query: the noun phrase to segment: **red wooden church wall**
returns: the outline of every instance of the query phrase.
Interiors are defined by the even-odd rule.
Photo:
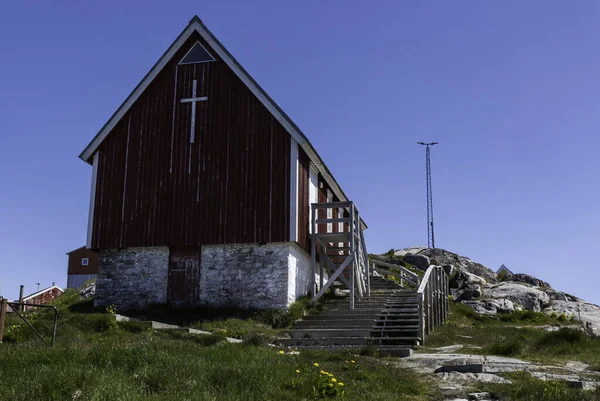
[[[141,246],[194,246],[204,244],[248,243],[284,241],[289,240],[290,135],[199,35],[194,34],[150,85],[103,142],[100,147],[93,227],[92,247],[96,249]],[[218,61],[200,64],[176,65],[196,41],[200,41]],[[191,104],[180,104],[180,99],[191,97],[193,79],[198,81],[197,96],[208,96],[208,101],[197,103],[195,142],[190,144]]]

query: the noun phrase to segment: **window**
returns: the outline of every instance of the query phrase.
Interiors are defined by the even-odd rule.
[[[89,263],[89,259],[87,258],[82,258],[81,263],[82,266],[87,266]]]
[[[196,42],[196,43],[186,55],[182,59],[179,64],[191,64],[208,62],[215,61],[215,58],[204,48],[200,42]]]

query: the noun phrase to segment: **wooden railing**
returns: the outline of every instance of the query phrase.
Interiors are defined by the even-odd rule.
[[[405,268],[405,267],[377,260],[372,260],[372,270],[382,275],[387,276],[392,276],[398,278],[401,286],[406,287],[419,287],[422,278],[415,273]],[[399,273],[392,271],[392,269],[399,271]],[[408,283],[409,285],[405,284]]]
[[[426,334],[430,333],[436,328],[442,325],[447,318],[449,309],[449,298],[448,300],[449,288],[448,277],[442,266],[430,266],[423,277],[418,289],[417,293],[419,316],[419,336],[423,344]]]
[[[310,303],[314,303],[323,296],[327,290],[337,279],[349,288],[349,297],[350,309],[354,309],[355,299],[361,299],[370,293],[368,257],[366,251],[366,245],[364,240],[362,223],[357,209],[352,201],[341,202],[311,203],[311,254],[313,298]],[[326,273],[328,277],[326,283],[324,278]]]

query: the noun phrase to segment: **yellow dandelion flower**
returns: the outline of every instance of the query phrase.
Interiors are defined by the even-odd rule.
[[[320,372],[321,375],[325,375],[328,373],[322,370]]]
[[[301,373],[300,370],[296,370],[296,373]]]
[[[280,349],[279,354],[283,355],[285,353],[282,349],[281,351]]]
[[[339,386],[344,386],[344,383],[340,382],[336,384]]]
[[[355,363],[355,361],[353,360],[351,360],[351,363]]]
[[[312,364],[316,367],[319,367],[319,364],[317,363]]]
[[[333,387],[333,384],[329,383],[328,385],[329,387]]]
[[[331,378],[331,382],[335,383],[338,381],[334,378]]]
[[[328,374],[329,377],[334,377],[334,375],[332,374]]]

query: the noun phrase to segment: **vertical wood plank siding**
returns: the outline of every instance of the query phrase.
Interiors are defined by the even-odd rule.
[[[290,135],[223,61],[198,64],[176,65],[197,40],[212,54],[216,54],[198,34],[192,36],[156,78],[103,142],[100,147],[92,242],[95,249],[142,246],[189,246],[207,244],[250,243],[285,241],[289,240],[290,148]],[[208,100],[196,104],[195,142],[190,144],[191,104],[179,101],[192,96],[192,83],[195,78],[198,86],[197,96],[208,96]]]
[[[298,162],[298,244],[309,253],[311,252],[310,247],[311,243],[310,241],[309,226],[311,223],[309,219],[310,218],[309,207],[310,209],[309,200],[310,174],[310,159],[304,150],[299,146],[298,155],[299,164]]]

